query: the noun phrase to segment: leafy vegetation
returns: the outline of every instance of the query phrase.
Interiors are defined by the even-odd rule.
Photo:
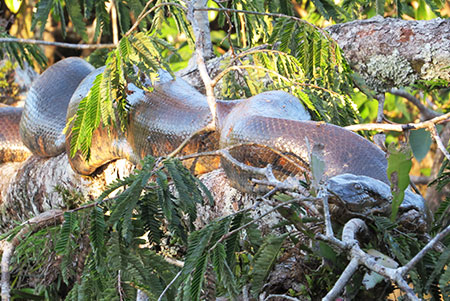
[[[316,299],[324,296],[330,290],[345,267],[346,257],[325,243],[315,240],[315,234],[322,229],[321,221],[310,215],[300,202],[292,202],[291,196],[278,194],[271,200],[277,204],[286,203],[279,222],[262,231],[258,224],[266,221],[248,209],[212,221],[200,230],[195,227],[199,206],[211,205],[213,201],[204,186],[184,168],[179,160],[147,157],[139,170],[132,175],[113,184],[96,200],[81,210],[74,210],[86,202],[79,195],[60,190],[68,205],[63,224],[45,229],[27,237],[17,249],[13,261],[13,295],[18,298],[83,300],[100,299],[135,300],[138,290],[146,294],[150,300],[187,300],[210,299],[217,295],[232,299],[245,292],[255,299],[263,292],[277,293],[284,288],[281,283],[267,277],[273,268],[296,263],[306,272],[301,275],[293,275],[295,285],[281,292],[293,297]],[[283,89],[298,97],[316,119],[344,126],[374,117],[371,91],[354,89],[357,75],[353,74],[336,43],[322,30],[313,25],[327,21],[342,22],[375,15],[408,16],[423,19],[438,15],[442,4],[438,1],[372,1],[346,0],[341,2],[316,0],[299,3],[292,1],[235,0],[215,4],[233,10],[245,10],[251,13],[221,12],[211,21],[216,29],[212,33],[216,54],[232,49],[234,54],[224,59],[221,96],[227,99],[246,97],[268,90]],[[89,157],[92,132],[102,124],[126,129],[127,105],[125,87],[131,83],[144,89],[152,89],[141,80],[145,76],[151,81],[155,80],[161,67],[169,71],[184,67],[192,54],[194,39],[191,26],[183,10],[184,2],[159,0],[149,4],[142,0],[113,1],[119,19],[111,20],[106,1],[79,0],[61,1],[39,0],[31,25],[42,33],[49,18],[59,23],[64,37],[73,29],[82,40],[111,39],[111,22],[119,23],[120,39],[116,48],[106,54],[104,49],[91,54],[90,60],[105,67],[95,80],[89,95],[81,101],[77,114],[72,121],[71,155],[78,151]],[[372,217],[369,223],[373,237],[364,247],[378,249],[403,265],[425,245],[422,235],[403,230],[395,216],[402,197],[396,197],[392,218]],[[450,294],[450,274],[449,270],[450,240],[447,236],[442,243],[443,252],[431,251],[409,274],[409,279],[419,297],[431,296],[436,299]],[[395,288],[389,283],[380,283],[374,290],[366,291],[361,287],[365,271],[361,270],[351,280],[346,293],[349,298],[368,298],[384,296]],[[9,42],[1,51],[20,62],[44,64],[44,57],[37,47]],[[435,234],[448,225],[450,202],[448,197],[436,212],[430,233]],[[449,184],[449,163],[445,160],[435,183],[439,190]],[[387,100],[387,106],[396,107],[398,122],[410,111],[393,98]],[[444,111],[449,109],[444,95],[428,89]],[[136,31],[128,32],[136,19],[144,13],[144,8],[153,12],[142,19]],[[24,226],[20,226],[3,236],[11,239]],[[408,184],[403,176],[399,196]],[[416,89],[427,90],[431,83],[424,83]],[[87,26],[93,26],[94,37],[89,37]],[[399,166],[406,162],[403,155],[400,160],[394,159]],[[289,18],[304,12],[304,19]],[[343,226],[335,222],[335,231],[340,232]],[[401,166],[396,169],[405,175],[405,168]],[[176,262],[172,258],[181,259],[183,264]]]

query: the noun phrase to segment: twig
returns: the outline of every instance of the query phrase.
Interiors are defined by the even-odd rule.
[[[445,114],[441,115],[432,119],[422,122],[415,123],[401,124],[381,124],[375,123],[361,124],[346,126],[345,129],[352,131],[374,130],[389,131],[395,131],[402,132],[406,130],[411,130],[415,129],[428,128],[433,125],[436,124],[450,121],[450,112]]]
[[[124,300],[122,284],[121,279],[121,271],[119,268],[118,272],[117,283],[117,288],[119,295],[119,300]]]
[[[357,270],[359,266],[359,264],[358,259],[354,258],[352,258],[350,262],[342,273],[337,281],[333,287],[328,293],[322,300],[327,301],[337,300],[336,299],[342,290],[347,284],[350,279]]]
[[[239,13],[257,15],[265,16],[278,17],[286,18],[291,19],[310,26],[314,28],[320,32],[326,37],[329,38],[329,34],[324,30],[304,20],[294,16],[284,15],[286,14],[272,13],[263,12],[251,11],[243,10],[227,8],[213,8],[209,7],[207,8],[197,8],[194,10],[201,11],[209,11],[228,12]]]
[[[402,97],[406,99],[418,108],[420,112],[425,119],[431,119],[439,116],[441,115],[437,112],[428,108],[417,98],[411,94],[403,90],[397,89],[392,89],[388,92],[394,95]]]
[[[447,150],[442,141],[438,133],[437,132],[436,126],[433,124],[428,127],[429,130],[432,135],[432,136],[441,152],[442,152],[447,159],[448,160],[450,161],[450,154]]]
[[[376,121],[377,123],[381,123],[383,121],[384,117],[384,111],[385,95],[383,94],[379,94],[374,97],[377,99],[378,103],[378,108]]]
[[[429,241],[425,247],[410,260],[407,264],[402,267],[398,268],[398,272],[401,276],[405,276],[407,272],[408,272],[423,258],[426,253],[430,250],[442,239],[447,236],[450,232],[450,225],[444,229],[444,230],[437,234],[434,238]]]
[[[156,5],[149,10],[144,13],[144,12],[152,1],[148,1],[146,5],[136,21],[133,25],[127,32],[124,36],[129,36],[136,28],[143,19],[151,13],[157,9],[163,6],[171,6],[169,5],[175,6],[186,12],[186,8],[181,5],[178,3],[171,2],[161,3]]]
[[[180,277],[182,270],[180,270],[171,281],[164,289],[160,296],[159,295],[158,301],[161,301],[168,290],[175,282],[177,279],[178,278]]]
[[[320,199],[322,199],[324,214],[326,230],[326,235],[330,237],[334,236],[331,220],[330,209],[329,211],[328,195],[327,191],[325,187],[321,187],[318,193],[319,200]]]
[[[272,208],[263,214],[254,219],[253,219],[249,222],[239,227],[234,230],[227,233],[220,238],[208,251],[209,252],[210,252],[216,248],[218,244],[223,242],[226,239],[232,235],[244,229],[265,217],[266,216],[284,206],[289,205],[296,202],[309,201],[316,201],[319,199],[317,198],[305,197],[307,198],[298,198],[287,201],[280,204]]]
[[[116,44],[76,44],[60,42],[52,42],[48,41],[31,39],[15,38],[0,38],[0,43],[21,43],[34,44],[48,46],[53,46],[65,48],[80,49],[95,49],[114,48],[118,45]]]
[[[211,123],[206,126],[196,131],[186,138],[176,149],[166,156],[166,158],[172,158],[176,156],[186,145],[186,144],[190,142],[190,140],[199,135],[206,132],[214,131],[214,127]]]
[[[428,243],[422,251],[417,254],[406,266],[395,269],[386,267],[378,263],[374,257],[364,252],[360,247],[355,234],[361,231],[367,231],[367,227],[363,220],[355,218],[347,222],[344,227],[341,241],[335,238],[322,235],[321,234],[316,236],[317,238],[333,244],[343,250],[347,250],[351,259],[350,263],[351,267],[348,266],[346,270],[350,271],[354,269],[355,260],[359,264],[364,266],[373,271],[396,283],[400,289],[404,291],[410,300],[419,300],[412,289],[403,277],[404,277],[409,270],[441,239],[450,233],[450,226],[440,233]],[[346,282],[338,281],[333,288],[333,296],[337,296],[345,286]],[[332,299],[324,299],[328,301]]]
[[[267,296],[263,301],[268,300],[272,298],[282,298],[282,300],[299,301],[301,300],[296,298],[295,298],[288,295],[282,294],[271,294]]]

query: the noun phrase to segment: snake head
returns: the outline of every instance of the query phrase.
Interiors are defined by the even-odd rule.
[[[351,174],[340,174],[329,179],[328,184],[328,190],[333,194],[329,201],[336,201],[340,204],[344,205],[350,213],[355,213],[361,215],[366,215],[374,213],[380,213],[385,215],[390,213],[392,198],[392,194],[389,186],[383,182],[370,177]],[[400,211],[403,212],[413,209],[421,213],[427,219],[427,211],[425,205],[425,200],[419,195],[414,193],[408,188],[405,192],[405,196],[403,202],[400,206]]]
[[[390,204],[392,200],[392,196],[388,185],[378,180],[364,176],[358,176],[351,174],[342,174],[332,177],[328,182],[328,190],[335,196],[330,199],[343,204],[350,212],[354,212],[362,214],[367,214],[374,211],[380,211],[384,212],[387,210],[386,205]]]

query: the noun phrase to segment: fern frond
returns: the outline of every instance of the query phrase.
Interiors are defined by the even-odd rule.
[[[103,74],[101,72],[95,79],[92,87],[88,95],[80,101],[77,112],[74,119],[72,130],[72,137],[70,143],[70,150],[71,148],[70,156],[73,157],[78,149],[81,151],[84,157],[89,159],[90,155],[90,149],[93,131],[100,125],[100,103],[101,99],[100,88],[100,84],[103,78]]]
[[[280,250],[283,243],[288,234],[285,234],[280,236],[270,236],[266,238],[264,244],[260,248],[254,258],[252,276],[253,277],[251,290],[253,295],[256,296],[260,292],[263,287],[266,278],[272,267],[276,261]]]
[[[105,249],[105,239],[106,223],[105,223],[103,210],[99,207],[95,206],[92,210],[90,221],[90,231],[89,235],[92,246],[92,251],[94,255],[96,262],[97,268],[98,270],[102,269],[102,260],[104,255]]]
[[[41,36],[43,32],[49,15],[52,8],[53,2],[52,0],[40,0],[37,4],[36,8],[36,12],[33,14],[33,18],[31,28],[32,29],[36,28],[34,27],[39,24],[39,31]]]
[[[69,16],[74,26],[75,31],[81,36],[84,41],[87,41],[88,39],[86,31],[86,24],[83,19],[83,15],[81,9],[80,4],[78,0],[66,0],[66,6],[68,13]]]
[[[58,241],[55,247],[55,251],[59,254],[66,254],[72,232],[73,229],[76,222],[76,217],[74,213],[66,212],[64,214],[64,222],[61,228],[60,236]]]

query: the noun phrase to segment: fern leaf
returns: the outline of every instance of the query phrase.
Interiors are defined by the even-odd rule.
[[[66,6],[68,13],[69,16],[74,26],[75,30],[82,38],[85,42],[88,39],[86,31],[86,25],[84,21],[83,20],[83,14],[82,14],[80,5],[78,1],[79,0],[66,0]]]
[[[46,23],[52,7],[53,1],[51,0],[40,0],[37,5],[37,9],[35,13],[33,14],[33,18],[32,22],[31,29],[35,28],[38,23],[39,25],[39,31],[41,36],[45,28]]]
[[[67,253],[67,249],[75,222],[75,218],[74,214],[69,212],[65,212],[64,215],[64,222],[61,228],[60,236],[58,241],[55,247],[55,251],[59,254],[65,254]]]
[[[269,236],[259,250],[255,256],[253,264],[254,268],[252,272],[253,279],[252,280],[252,286],[251,290],[253,295],[256,296],[260,292],[264,285],[264,281],[269,273],[278,256],[278,254],[285,239],[289,235],[285,234],[277,237],[275,236]]]
[[[91,89],[89,93],[84,99],[80,101],[77,112],[75,116],[72,131],[72,137],[70,143],[70,154],[72,158],[75,155],[76,151],[80,150],[87,160],[90,158],[90,149],[92,136],[92,132],[99,126],[100,120],[100,109],[99,109],[101,97],[99,90],[100,83],[102,80],[103,75],[99,74],[94,81]]]
[[[89,236],[92,244],[93,252],[95,257],[98,270],[102,269],[102,261],[104,254],[104,249],[106,225],[104,218],[103,210],[99,207],[96,206],[92,209],[90,223],[91,223]]]

